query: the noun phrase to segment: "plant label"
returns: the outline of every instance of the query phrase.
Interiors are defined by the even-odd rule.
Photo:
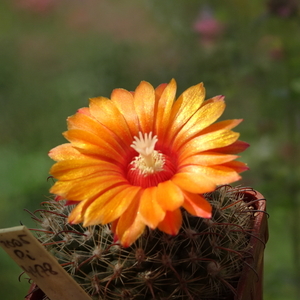
[[[7,253],[24,271],[38,286],[51,300],[92,300],[72,277],[68,274],[58,262],[31,233],[25,226],[17,226],[0,230],[0,245]]]

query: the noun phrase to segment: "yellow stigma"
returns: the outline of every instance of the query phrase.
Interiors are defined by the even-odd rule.
[[[135,157],[131,163],[135,166],[131,169],[137,169],[145,176],[158,172],[162,171],[165,161],[162,153],[157,152],[159,151],[154,150],[156,142],[158,141],[157,136],[152,137],[152,132],[143,134],[139,131],[139,137],[134,136],[134,140],[130,147],[134,148],[139,154],[139,156]]]

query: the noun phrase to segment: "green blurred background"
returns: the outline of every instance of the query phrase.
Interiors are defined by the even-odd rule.
[[[141,80],[147,80],[155,86],[174,77],[178,84],[178,93],[203,80],[207,90],[207,98],[221,93],[226,96],[227,109],[224,118],[245,118],[238,129],[243,139],[252,145],[242,156],[242,160],[248,163],[250,170],[244,174],[240,184],[253,187],[261,192],[267,199],[269,218],[270,239],[265,252],[265,300],[300,300],[299,284],[300,280],[300,214],[299,209],[300,145],[300,23],[299,4],[298,0],[127,0],[0,0],[0,228],[20,225],[20,221],[29,226],[33,226],[29,216],[23,209],[35,210],[47,196],[51,182],[47,181],[48,171],[53,162],[46,156],[49,149],[65,141],[60,133],[66,130],[66,117],[75,113],[78,108],[88,105],[88,97],[109,96],[112,89],[119,87],[134,90]],[[24,275],[19,283],[18,276],[22,270],[0,249],[0,282],[2,299],[11,300],[21,299],[27,294],[28,286]]]

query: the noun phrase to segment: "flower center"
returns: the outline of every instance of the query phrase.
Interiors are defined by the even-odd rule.
[[[140,154],[134,158],[134,160],[130,163],[133,165],[132,170],[139,170],[140,174],[146,176],[162,171],[165,163],[165,160],[163,154],[155,150],[154,150],[156,142],[158,141],[157,136],[152,137],[152,132],[143,134],[139,131],[139,137],[134,137],[134,141],[130,146]]]

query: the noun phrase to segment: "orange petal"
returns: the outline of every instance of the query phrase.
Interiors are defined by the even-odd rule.
[[[71,224],[78,224],[82,222],[83,222],[83,216],[82,212],[86,201],[80,201],[71,212],[68,218],[68,222]]]
[[[111,100],[115,105],[124,117],[127,123],[129,129],[131,133],[132,137],[137,136],[138,132],[140,131],[140,127],[139,122],[136,111],[135,110],[132,93],[128,92],[127,90],[121,89],[114,89],[111,95]]]
[[[199,193],[206,193],[215,190],[216,186],[216,184],[204,176],[204,175],[186,172],[187,173],[178,173],[173,176],[171,180],[175,184],[183,190],[189,192],[198,194]]]
[[[95,135],[86,131],[77,129],[72,129],[65,132],[64,133],[65,138],[71,142],[73,146],[80,149],[80,151],[91,155],[100,155],[104,157],[112,159],[116,161],[123,161],[125,153],[124,148],[117,144],[115,139],[113,143],[111,134],[110,137],[102,135],[101,136]]]
[[[68,159],[69,160],[82,158],[83,155],[78,150],[73,147],[71,143],[67,143],[60,145],[50,150],[48,154],[50,158],[56,161],[60,161]]]
[[[191,165],[193,164],[205,166],[217,165],[225,163],[233,160],[240,157],[236,155],[224,154],[216,152],[204,152],[197,155],[194,155],[187,158],[182,161],[180,159],[179,162],[180,167],[186,165]]]
[[[70,200],[79,201],[84,200],[103,193],[109,188],[113,186],[126,184],[128,182],[119,175],[113,175],[104,173],[100,175],[87,177],[83,180],[80,178],[75,180],[65,181],[57,181],[54,185],[50,190],[51,193],[59,195],[64,197]]]
[[[117,220],[113,221],[110,226],[111,231],[114,233],[114,241],[118,240],[118,236],[117,235],[116,230],[119,220],[118,218]]]
[[[158,224],[158,228],[162,231],[168,234],[172,235],[176,235],[179,231],[180,228],[182,224],[182,217],[181,210],[179,209],[177,209],[173,211],[166,211],[166,214],[164,219]]]
[[[67,194],[69,190],[73,187],[74,183],[74,181],[56,181],[54,185],[50,188],[50,193],[61,196],[62,197],[65,199],[67,199]],[[86,198],[82,198],[77,200],[78,201],[84,200]]]
[[[221,116],[224,111],[225,107],[224,97],[215,97],[210,103],[206,105],[201,107],[186,123],[180,130],[175,138],[173,146],[174,151],[179,148],[187,141],[201,132],[205,128],[210,125],[214,122]]]
[[[145,225],[139,216],[134,220],[134,221],[130,227],[123,233],[123,235],[118,237],[120,242],[123,247],[128,247],[136,241],[141,235],[144,231],[145,229]]]
[[[90,113],[90,111],[88,107],[85,107],[78,109],[77,112],[78,113],[84,114],[88,116],[92,117]]]
[[[123,140],[129,147],[132,142],[132,136],[129,129],[128,125],[124,118],[123,114],[119,111],[115,104],[110,99],[102,97],[98,97],[96,98],[91,98],[89,106],[91,115],[94,117],[102,124],[111,131],[111,135],[115,135],[119,137],[119,139]]]
[[[222,165],[217,165],[209,167],[205,166],[194,165],[190,165],[182,168],[181,171],[188,173],[195,177],[202,176],[206,178],[209,182],[213,182],[215,185],[232,183],[233,182],[240,180],[241,177],[239,175],[236,171],[232,169]]]
[[[116,196],[119,200],[118,196],[119,194],[124,192],[128,187],[128,185],[118,185],[120,186],[113,187],[107,190],[93,201],[87,208],[84,214],[84,226],[87,226],[100,224],[104,224],[103,220],[105,219],[105,214],[108,210],[103,210],[103,207],[113,201]],[[116,214],[115,215],[114,211],[110,212],[110,216],[112,219],[112,221],[118,218],[120,216]],[[123,203],[126,207],[123,211],[125,211],[130,204],[132,202],[127,203]],[[122,211],[122,206],[118,208]]]
[[[50,174],[54,176],[56,179],[63,180],[71,180],[85,177],[93,174],[105,172],[116,173],[122,174],[120,169],[114,164],[107,162],[95,159],[89,158],[79,159],[67,160],[61,161],[53,165],[50,170]]]
[[[164,211],[173,211],[181,206],[184,200],[184,197],[182,192],[180,188],[170,180],[162,182],[157,185],[157,201]]]
[[[230,120],[226,120],[215,123],[209,126],[202,131],[201,134],[205,134],[219,130],[230,130],[240,124],[243,120],[244,119],[234,119]]]
[[[202,83],[196,85],[189,88],[185,91],[182,94],[174,103],[171,113],[169,125],[168,130],[169,133],[166,140],[166,143],[170,143],[177,134],[180,129],[190,118],[201,106],[204,100],[205,94],[205,90]]]
[[[93,134],[108,142],[121,152],[126,144],[123,139],[117,138],[119,137],[110,130],[96,120],[94,117],[90,116],[80,113],[76,113],[76,114],[72,116],[67,119],[68,124],[68,128],[69,130],[74,129],[79,129]]]
[[[128,208],[132,201],[136,201],[139,196],[138,194],[141,189],[140,187],[128,186],[121,186],[112,189],[108,191],[102,195],[91,204],[87,209],[85,215],[85,220],[86,224],[90,225],[97,224],[105,224],[113,221],[120,217]]]
[[[142,132],[145,133],[149,133],[154,131],[154,121],[155,117],[154,113],[155,105],[155,92],[153,87],[150,83],[143,81],[138,85],[138,86],[135,91],[134,96],[134,104],[135,110],[137,113]]]
[[[94,200],[96,198],[90,198],[79,202],[78,203],[69,215],[68,222],[72,224],[76,224],[84,222],[84,215],[86,210],[89,206]],[[67,201],[68,202],[74,202],[73,200]]]
[[[243,171],[249,170],[249,167],[245,163],[238,161],[230,161],[232,162],[228,162],[222,165],[229,168],[230,168],[234,170],[238,173],[245,172]]]
[[[229,153],[234,154],[242,152],[246,150],[250,145],[248,143],[238,140],[237,141],[233,143],[230,145],[223,147],[217,149],[218,152],[223,153]]]
[[[155,133],[160,141],[164,141],[163,140],[167,131],[172,107],[173,104],[176,96],[176,82],[173,78],[170,83],[165,87],[163,92],[161,96],[158,100],[157,109],[157,114],[155,122]]]
[[[155,87],[155,95],[157,100],[160,98],[164,90],[168,85],[167,83],[162,83],[164,84],[160,84],[156,89]]]
[[[157,187],[148,187],[150,188],[146,188],[141,196],[140,203],[139,211],[141,215],[143,222],[148,226],[153,229],[157,227],[158,223],[162,221],[165,216],[165,212],[158,203],[157,200]]]
[[[139,199],[135,199],[135,201],[131,201],[131,202],[127,209],[120,217],[117,222],[117,224],[115,224],[113,229],[121,243],[127,245],[132,243],[134,239],[138,237],[138,233],[139,234],[143,233],[141,231],[145,226],[144,222],[142,222],[140,214],[138,213],[140,201]],[[132,231],[134,232],[130,233],[130,229],[134,230]],[[125,234],[125,237],[122,236]]]
[[[209,202],[201,195],[194,194],[186,192],[184,192],[185,196],[185,200],[183,206],[190,214],[200,217],[205,218],[211,218],[212,212],[212,208]]]
[[[204,151],[215,149],[221,147],[227,146],[235,142],[239,138],[239,133],[231,131],[225,130],[221,130],[199,136],[193,139],[187,143],[179,150],[181,159],[184,159],[190,156],[200,153]]]

